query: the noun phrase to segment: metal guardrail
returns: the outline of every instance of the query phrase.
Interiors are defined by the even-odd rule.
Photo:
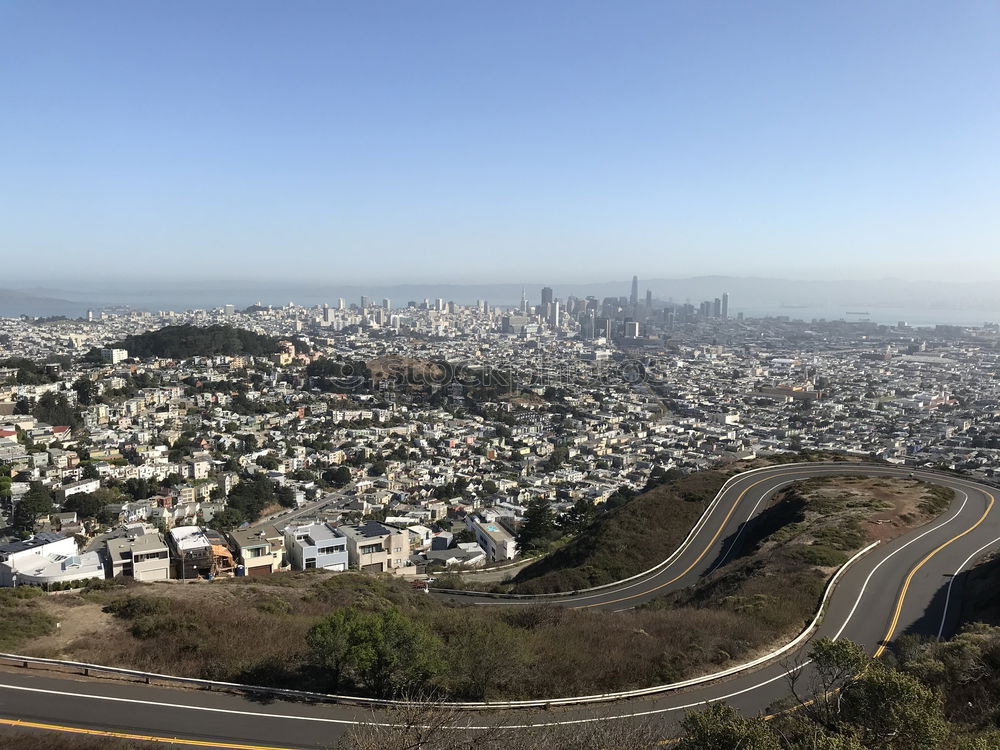
[[[461,595],[502,599],[521,600],[539,599],[565,597],[594,592],[617,586],[634,581],[655,573],[668,565],[688,547],[696,534],[703,528],[708,518],[717,506],[720,499],[732,484],[750,474],[778,468],[775,466],[768,466],[740,473],[726,480],[702,515],[694,525],[688,535],[669,557],[647,570],[627,578],[593,587],[569,591],[533,594],[518,594],[456,589],[441,589],[432,587],[428,590],[438,593],[453,595]]]
[[[608,702],[663,693],[714,681],[754,668],[782,656],[803,643],[821,623],[828,600],[839,580],[849,567],[880,543],[876,542],[858,552],[842,565],[828,582],[813,620],[796,638],[770,653],[746,663],[728,669],[678,682],[627,691],[561,698],[512,701],[482,702],[445,702],[434,704],[445,708],[475,710],[538,708]],[[0,660],[19,664],[27,668],[31,663],[80,670],[83,674],[100,673],[139,678],[150,684],[154,681],[188,685],[204,689],[279,696],[321,702],[374,707],[397,707],[415,702],[331,694],[242,684],[145,672],[130,669],[78,662],[0,653]],[[644,573],[610,585],[617,585],[647,574],[664,566],[686,547],[696,530],[700,529],[711,510],[710,506],[681,546],[667,561]],[[730,478],[717,495],[712,504],[716,505],[729,482],[744,478],[747,474],[778,468],[772,466],[745,472]],[[914,474],[934,474],[961,481],[962,477],[955,477],[943,472],[915,469]],[[853,467],[839,462],[816,462],[810,465],[838,465],[848,470]],[[906,470],[898,467],[867,465],[867,468]],[[963,478],[967,484],[976,484],[974,480]],[[861,468],[865,465],[855,464],[853,468]]]
[[[828,582],[816,614],[810,624],[794,639],[777,650],[746,663],[728,669],[678,682],[626,691],[560,698],[511,701],[481,702],[443,702],[434,704],[444,708],[470,710],[538,708],[608,702],[669,692],[710,682],[749,670],[780,657],[799,645],[811,635],[821,622],[828,599],[840,578],[851,565],[879,544],[875,542],[852,556]],[[19,663],[24,667],[37,664],[75,669],[88,676],[93,672],[125,676],[142,679],[148,684],[154,681],[188,685],[208,689],[255,694],[275,695],[320,702],[377,707],[394,707],[414,702],[330,694],[217,681],[147,672],[79,662],[49,659],[10,654],[0,654],[0,660]]]
[[[526,594],[480,591],[469,589],[446,589],[429,587],[429,591],[440,594],[519,601],[537,599],[547,599],[577,596],[620,586],[657,573],[670,564],[689,547],[695,536],[705,525],[725,493],[735,484],[752,474],[774,472],[789,466],[830,467],[861,467],[885,469],[906,470],[889,465],[875,465],[843,461],[831,461],[827,462],[811,462],[804,464],[777,464],[741,472],[727,479],[689,533],[674,552],[664,560],[647,570],[624,579],[593,587],[561,592]],[[913,471],[927,471],[917,469]]]

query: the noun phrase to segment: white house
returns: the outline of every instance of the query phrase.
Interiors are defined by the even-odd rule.
[[[10,586],[28,584],[47,585],[53,583],[105,578],[104,564],[97,552],[81,554],[74,538],[48,532],[43,532],[29,539],[0,546],[0,586]]]

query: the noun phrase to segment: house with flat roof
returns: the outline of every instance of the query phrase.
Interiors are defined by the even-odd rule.
[[[171,558],[175,578],[185,579],[196,578],[210,573],[213,561],[212,544],[200,526],[177,526],[170,530],[167,537],[170,548]]]
[[[286,527],[284,534],[284,540],[286,552],[293,568],[297,570],[314,569],[322,569],[340,572],[348,569],[349,563],[348,540],[335,528],[327,523],[313,523],[305,525]]]
[[[254,529],[248,529],[230,532],[228,536],[235,550],[238,564],[243,566],[244,575],[252,577],[267,576],[281,569],[285,552],[285,543],[284,536],[272,527],[261,527]]]
[[[351,568],[371,572],[391,572],[397,574],[411,574],[415,572],[410,559],[410,550],[409,533],[406,529],[400,529],[373,521],[369,521],[361,525],[338,527],[338,532],[346,538]]]
[[[467,519],[467,527],[474,532],[478,544],[483,550],[490,561],[512,560],[518,553],[517,541],[508,531],[495,521],[485,521],[470,515]]]
[[[48,532],[43,532],[33,537],[0,546],[0,586],[10,586],[30,584],[46,586],[51,584],[105,578],[104,564],[99,554],[95,552],[81,554],[74,538]]]
[[[166,580],[170,578],[171,569],[169,548],[163,536],[157,532],[147,533],[140,527],[125,536],[109,539],[105,541],[107,556],[109,561],[111,577],[130,577],[137,581],[149,581]]]

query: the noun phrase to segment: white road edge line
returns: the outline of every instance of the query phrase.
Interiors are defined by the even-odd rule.
[[[722,554],[713,566],[703,576],[709,575],[719,568],[733,551],[742,534],[745,530],[747,526],[754,517],[761,503],[767,498],[771,497],[786,485],[789,486],[795,483],[794,481],[778,484],[763,494],[751,510],[745,521],[741,523],[728,549],[724,550]]]
[[[941,622],[937,634],[937,640],[941,640],[948,613],[953,584],[956,578],[970,561],[987,549],[1000,541],[1000,536],[987,543],[971,554],[960,564],[952,576],[947,588],[946,600],[944,606]]]
[[[0,684],[1,689],[73,698],[79,698],[153,707],[255,717],[259,718],[333,724],[351,726],[364,725],[388,728],[404,728],[412,725],[383,722],[260,712],[135,699],[11,685]],[[763,687],[807,666],[811,659],[766,680],[731,693],[681,705],[639,712],[533,724],[501,725],[505,729],[527,729],[541,727],[572,725],[633,718],[685,710],[732,698]],[[451,725],[442,728],[457,730],[485,731],[497,729],[493,726],[461,725]]]
[[[891,558],[917,541],[950,523],[961,514],[969,500],[969,495],[961,490],[957,490],[965,497],[957,511],[949,518],[902,545],[888,555],[875,566],[866,578],[859,592],[855,602],[843,624],[832,640],[838,640],[841,636],[857,609],[870,581],[877,571]]]

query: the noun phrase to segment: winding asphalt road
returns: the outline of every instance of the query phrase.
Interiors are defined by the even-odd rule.
[[[257,700],[242,695],[170,688],[9,666],[0,671],[0,731],[22,722],[67,731],[131,735],[179,745],[250,750],[331,747],[342,733],[356,723],[393,722],[392,714],[349,705]],[[830,598],[824,619],[812,637],[844,637],[860,643],[877,656],[901,633],[948,634],[955,628],[961,584],[952,585],[955,576],[988,551],[1000,545],[1000,509],[995,507],[999,490],[948,474],[914,470],[914,477],[955,489],[953,505],[937,519],[869,552],[848,568]],[[735,478],[703,517],[688,540],[667,565],[641,578],[596,591],[549,599],[565,606],[621,611],[691,584],[726,557],[738,543],[743,525],[764,508],[774,492],[792,482],[824,475],[908,477],[907,468],[848,463],[792,464],[758,470]],[[564,707],[507,709],[501,718],[506,726],[589,722],[633,717],[680,719],[686,711],[712,701],[724,700],[750,714],[765,712],[789,693],[787,674],[790,668],[808,684],[809,667],[802,655],[808,651],[808,642],[788,657],[726,679],[650,697]],[[493,726],[497,713],[477,711],[462,715],[467,726]],[[496,606],[496,599],[460,597],[473,606]]]

